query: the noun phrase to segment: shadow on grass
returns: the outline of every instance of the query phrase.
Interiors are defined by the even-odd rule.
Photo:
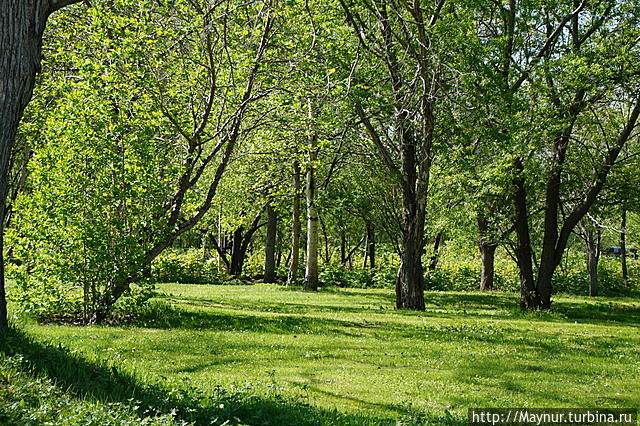
[[[18,329],[12,327],[0,342],[0,351],[7,356],[22,355],[28,362],[29,367],[34,374],[47,376],[60,386],[76,396],[102,402],[115,402],[136,405],[139,416],[174,413],[177,422],[192,422],[196,424],[221,424],[228,420],[225,424],[298,425],[331,425],[335,424],[350,425],[395,424],[395,420],[360,416],[317,408],[291,397],[284,397],[275,393],[268,398],[257,395],[256,391],[251,389],[227,390],[219,387],[206,394],[185,384],[177,387],[175,383],[168,384],[143,382],[134,375],[123,371],[105,361],[91,361],[61,346],[54,346],[42,343]]]
[[[222,331],[252,331],[262,333],[287,334],[328,334],[347,334],[347,328],[368,328],[375,327],[374,323],[322,318],[297,314],[289,315],[267,310],[268,315],[256,315],[255,311],[248,310],[244,313],[221,311],[195,303],[190,304],[200,309],[186,309],[161,301],[157,301],[146,307],[130,325],[138,327],[165,329],[215,330]],[[234,308],[235,304],[227,307]]]

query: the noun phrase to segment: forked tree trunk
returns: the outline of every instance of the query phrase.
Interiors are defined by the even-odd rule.
[[[295,285],[298,280],[298,274],[300,243],[301,224],[300,217],[300,204],[301,174],[299,162],[295,159],[293,166],[294,170],[293,181],[294,193],[292,211],[292,227],[291,242],[292,246],[291,251],[291,260],[289,264],[289,268],[287,280],[287,285]]]
[[[317,136],[312,131],[309,137],[309,162],[306,173],[306,194],[307,216],[307,238],[306,261],[305,284],[305,289],[308,290],[316,291],[318,287],[318,224],[319,218],[315,203],[316,186],[315,167],[317,159]],[[309,111],[309,120],[313,120],[312,101],[309,99],[308,103]]]
[[[275,280],[275,251],[277,227],[277,214],[270,202],[267,206],[267,223],[265,247],[265,258],[264,283],[273,283]]]

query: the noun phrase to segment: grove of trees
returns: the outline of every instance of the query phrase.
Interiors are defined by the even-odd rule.
[[[7,326],[5,275],[12,281],[10,295],[22,309],[46,318],[93,324],[145,302],[154,279],[180,279],[186,270],[210,282],[252,278],[315,290],[326,284],[395,286],[397,309],[425,310],[425,289],[470,289],[519,291],[521,309],[550,309],[555,290],[591,294],[631,294],[638,287],[637,262],[631,250],[640,242],[640,125],[640,3],[631,0],[483,1],[412,0],[250,1],[223,0],[103,1],[1,0],[0,7],[0,245],[0,329]],[[619,257],[607,256],[606,247],[618,247]]]

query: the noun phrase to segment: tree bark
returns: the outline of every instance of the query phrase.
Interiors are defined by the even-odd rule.
[[[316,291],[318,287],[318,224],[319,218],[315,203],[316,185],[315,168],[317,160],[317,137],[315,132],[311,131],[309,137],[309,144],[308,148],[309,154],[309,162],[306,172],[306,193],[307,215],[307,238],[306,261],[305,284],[305,289],[308,290]],[[311,99],[308,100],[309,116],[309,120],[313,121],[313,112]]]
[[[294,171],[293,178],[293,187],[294,193],[293,202],[291,244],[292,244],[291,253],[291,260],[289,266],[287,281],[287,285],[295,285],[298,280],[298,272],[301,228],[300,213],[300,205],[301,173],[299,161],[295,159],[293,166]]]
[[[497,244],[489,242],[481,242],[479,246],[482,268],[481,272],[480,289],[482,291],[489,291],[494,289],[495,273],[495,252],[497,248]]]
[[[375,231],[375,227],[374,223],[369,221],[367,224],[367,256],[369,260],[369,269],[375,269],[376,265],[375,256],[376,248]]]
[[[598,267],[601,249],[602,230],[595,222],[593,223],[587,219],[582,219],[579,224],[580,234],[581,237],[585,243],[586,252],[587,270],[589,278],[589,296],[597,296],[599,292],[598,279]]]
[[[431,257],[428,269],[430,272],[435,271],[435,270],[437,266],[439,255],[439,250],[442,240],[442,233],[438,232],[436,235],[433,246],[432,256]]]
[[[265,248],[265,255],[264,282],[267,283],[273,283],[275,280],[275,251],[277,227],[277,214],[270,202],[267,206],[267,222]]]
[[[526,190],[524,172],[524,168],[521,157],[514,161],[514,175],[513,179],[514,193],[513,197],[515,210],[515,229],[517,236],[516,260],[519,271],[520,281],[520,305],[522,309],[535,309],[538,305],[538,297],[537,290],[534,283],[533,272],[532,251],[528,219],[528,210],[526,200]]]
[[[621,263],[623,283],[626,285],[629,285],[628,278],[627,259],[626,250],[626,230],[627,214],[626,209],[624,206],[622,210],[621,226],[620,239],[621,259]]]
[[[241,225],[233,232],[232,239],[232,244],[229,268],[228,273],[233,276],[240,276],[242,273],[245,254],[243,251],[243,233],[244,229]]]
[[[480,238],[478,246],[481,260],[481,270],[480,291],[494,290],[495,272],[495,252],[498,246],[489,233],[489,223],[483,214],[479,213],[477,216],[477,220]]]
[[[8,317],[6,297],[5,291],[4,280],[4,261],[0,261],[0,331],[4,330],[8,328]],[[0,232],[0,255],[4,249],[4,239],[3,233]]]

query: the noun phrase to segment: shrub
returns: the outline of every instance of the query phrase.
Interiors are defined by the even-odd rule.
[[[165,282],[198,283],[216,283],[220,281],[220,273],[214,259],[207,259],[199,249],[192,248],[188,249],[168,249],[156,258],[152,265],[152,275],[155,280]]]

